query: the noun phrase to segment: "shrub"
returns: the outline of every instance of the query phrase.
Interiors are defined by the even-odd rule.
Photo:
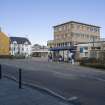
[[[4,59],[12,57],[9,55],[0,55],[0,58]]]
[[[90,67],[94,68],[101,69],[105,70],[105,65],[101,64],[85,64],[84,66]]]
[[[80,61],[80,65],[89,64],[89,63],[96,64],[97,63],[97,59],[95,58],[82,58]]]

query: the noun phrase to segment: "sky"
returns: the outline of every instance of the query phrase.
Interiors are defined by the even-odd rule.
[[[3,32],[4,32],[9,36],[27,37],[33,43],[31,44],[36,44],[47,45],[47,41],[49,40],[53,40],[53,26],[64,22],[71,21],[76,21],[84,23],[87,23],[100,26],[101,28],[101,37],[104,38],[105,38],[105,0],[0,0],[0,27],[1,27]]]

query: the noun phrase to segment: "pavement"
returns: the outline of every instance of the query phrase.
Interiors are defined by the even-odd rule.
[[[18,88],[18,84],[12,80],[3,77],[0,81],[0,105],[73,105],[69,103],[69,104],[65,102],[50,95],[45,92],[37,90],[27,86],[22,86],[22,89],[20,89]]]
[[[85,67],[81,67],[76,65],[72,65],[63,63],[58,63],[48,62],[32,59],[18,60],[12,59],[14,60],[2,60],[1,58],[0,63],[2,63],[2,68],[4,73],[7,74],[12,77],[13,75],[17,80],[18,78],[18,68],[22,68],[22,80],[30,84],[30,83],[36,86],[36,85],[48,90],[48,91],[52,91],[60,96],[64,97],[66,99],[71,99],[72,97],[76,97],[81,101],[79,102],[84,103],[81,105],[105,105],[105,71],[102,71],[98,69],[89,68]]]

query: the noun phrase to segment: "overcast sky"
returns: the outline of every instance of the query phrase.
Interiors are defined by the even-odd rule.
[[[1,26],[3,31],[10,36],[17,36],[28,37],[32,43],[33,44],[37,43],[46,45],[47,44],[47,40],[52,40],[53,38],[53,28],[52,26],[59,24],[63,22],[72,21],[70,20],[75,21],[97,25],[101,27],[101,37],[104,37],[105,39],[105,0],[0,0],[0,26]]]

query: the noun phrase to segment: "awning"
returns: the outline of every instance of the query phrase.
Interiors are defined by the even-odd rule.
[[[60,51],[65,50],[74,51],[75,52],[77,47],[75,46],[66,46],[62,47],[57,47],[49,48],[49,51]]]

